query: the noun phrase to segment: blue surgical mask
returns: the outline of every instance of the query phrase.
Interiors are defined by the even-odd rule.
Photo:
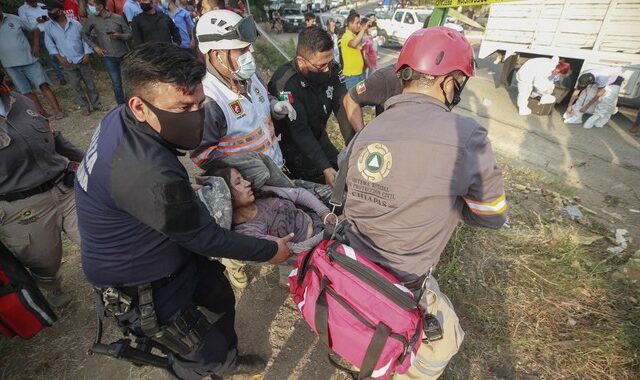
[[[552,81],[555,82],[559,82],[562,78],[559,74],[554,74],[552,77]]]
[[[99,13],[96,8],[96,7],[91,5],[87,5],[87,9],[89,13],[95,16],[97,16]]]

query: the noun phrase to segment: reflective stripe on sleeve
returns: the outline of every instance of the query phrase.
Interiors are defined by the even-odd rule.
[[[497,215],[503,213],[506,209],[506,200],[504,192],[500,197],[491,202],[480,202],[471,200],[463,197],[468,206],[473,213],[481,215]]]

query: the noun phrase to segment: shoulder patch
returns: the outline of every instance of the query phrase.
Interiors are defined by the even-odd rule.
[[[356,93],[360,95],[366,92],[366,87],[365,80],[362,80],[356,84]]]
[[[382,181],[390,172],[392,164],[392,155],[388,147],[380,143],[371,143],[361,152],[357,162],[358,170],[365,180],[375,183]]]

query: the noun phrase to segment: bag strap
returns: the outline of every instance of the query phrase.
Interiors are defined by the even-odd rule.
[[[316,306],[314,320],[315,327],[319,337],[322,342],[328,347],[330,347],[329,339],[328,322],[328,307],[326,289],[330,283],[326,277],[323,277],[321,281],[321,287],[319,295],[316,302]]]
[[[367,349],[359,375],[357,380],[361,380],[370,378],[381,355],[387,340],[389,338],[391,331],[389,327],[382,323],[379,323],[376,328],[375,332]]]
[[[337,175],[331,198],[329,203],[334,207],[338,207],[343,205],[343,201],[344,195],[346,191],[346,178],[348,171],[348,165],[350,157],[352,153],[353,147],[358,136],[360,132],[355,134],[347,148],[347,151],[342,163],[342,165]]]
[[[335,214],[336,208],[343,206],[346,189],[346,178],[348,171],[348,163],[356,140],[360,132],[358,132],[353,137],[347,148],[346,154],[343,159],[341,167],[338,172],[329,203],[332,207],[331,212]],[[324,235],[324,239],[328,240],[332,239],[335,233],[336,225],[325,225]]]
[[[358,375],[360,374],[356,371],[350,369],[340,364],[331,356],[331,352],[330,351],[327,355],[329,361],[331,365],[340,371],[344,372],[345,373],[353,380],[358,380]]]

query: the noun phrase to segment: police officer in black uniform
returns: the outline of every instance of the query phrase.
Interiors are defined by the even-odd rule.
[[[326,131],[327,121],[332,112],[336,115],[343,136],[347,142],[354,133],[347,120],[341,101],[346,92],[343,76],[333,57],[333,41],[328,33],[319,26],[305,28],[298,36],[297,56],[291,61],[284,64],[277,69],[268,85],[269,93],[282,99],[290,101],[298,115],[294,121],[289,119],[275,120],[276,133],[283,135],[280,145],[285,161],[285,165],[290,172],[292,177],[325,184],[333,186],[337,167],[337,150],[330,140]]]
[[[275,241],[260,240],[237,234],[219,227],[191,188],[187,172],[177,158],[183,150],[194,149],[202,139],[205,95],[201,84],[206,69],[188,51],[167,43],[142,44],[123,58],[122,69],[126,104],[116,108],[104,117],[95,133],[77,175],[76,196],[79,225],[82,240],[82,263],[86,277],[99,291],[107,314],[115,315],[122,326],[138,337],[146,336],[169,352],[170,372],[180,379],[200,379],[205,376],[224,376],[233,373],[254,373],[264,368],[265,362],[256,356],[238,356],[234,320],[235,299],[222,265],[208,257],[225,257],[249,261],[280,263],[292,254],[286,246],[291,236]]]

